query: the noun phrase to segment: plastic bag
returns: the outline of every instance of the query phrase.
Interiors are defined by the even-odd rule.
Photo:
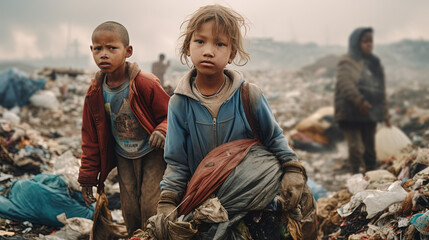
[[[80,164],[80,160],[77,158],[75,158],[71,150],[70,150],[55,159],[54,164],[54,169],[53,173],[56,174],[61,174],[63,177],[68,186],[77,191],[81,190],[80,184],[78,182],[78,177]]]
[[[28,103],[30,97],[37,91],[45,86],[46,80],[45,78],[41,78],[36,80],[32,79],[25,73],[15,68],[11,68],[0,72],[0,105],[8,109],[12,108],[16,106],[22,107]]]
[[[93,219],[94,208],[91,206],[86,206],[83,198],[81,192],[75,191],[70,191],[61,175],[45,174],[39,174],[30,179],[24,179],[13,181],[7,196],[0,195],[0,217],[22,222],[23,221],[58,227],[65,225],[56,218],[59,214],[64,213],[71,218],[77,217]]]
[[[347,189],[348,189],[350,193],[355,194],[357,193],[365,190],[369,184],[369,182],[363,178],[365,177],[360,173],[352,176],[347,180]]]
[[[50,109],[58,109],[59,105],[59,103],[55,95],[52,91],[44,90],[40,90],[35,93],[35,94],[31,96],[29,100],[32,105],[39,107]]]
[[[73,218],[67,218],[64,212],[57,216],[58,221],[62,222],[65,226],[55,233],[47,236],[39,237],[40,240],[61,240],[65,239],[70,240],[77,240],[84,236],[89,236],[89,234],[93,224],[93,220],[82,218],[77,217]]]
[[[393,126],[389,127],[384,126],[378,130],[375,136],[375,142],[376,152],[377,158],[381,161],[385,161],[394,156],[398,155],[404,147],[405,148],[407,145],[411,144],[411,140],[398,128]]]
[[[351,198],[350,202],[337,209],[338,214],[342,217],[346,217],[350,215],[360,206],[363,201],[366,207],[366,211],[368,214],[366,218],[369,219],[373,218],[378,212],[382,211],[391,205],[391,204],[404,201],[408,193],[403,189],[401,185],[401,181],[396,181],[390,185],[387,191],[375,190],[365,190],[357,193]]]
[[[410,223],[415,226],[415,227],[418,231],[424,235],[429,235],[429,211],[428,211],[424,213],[419,213],[412,216],[410,220]]]

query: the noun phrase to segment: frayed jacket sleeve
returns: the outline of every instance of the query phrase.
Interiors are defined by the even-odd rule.
[[[82,122],[82,146],[81,144],[82,149],[81,164],[79,171],[78,183],[82,184],[86,184],[96,186],[98,183],[98,175],[100,171],[100,151],[97,134],[95,122],[90,112],[87,100],[86,98],[83,109]]]
[[[337,72],[337,81],[336,85],[337,91],[341,96],[351,102],[357,107],[359,107],[363,101],[363,97],[359,90],[357,86],[359,80],[361,68],[360,70],[356,63],[352,63],[350,59],[347,61],[343,60],[338,63]]]
[[[167,113],[168,103],[170,96],[165,92],[160,84],[159,79],[154,75],[149,73],[141,72],[140,74],[147,80],[141,81],[137,81],[136,86],[138,90],[134,90],[138,96],[136,100],[139,101],[144,101],[144,104],[140,103],[141,106],[147,106],[147,111],[150,111],[149,115],[151,115],[155,125],[153,131],[161,131],[165,136],[167,129]],[[145,115],[144,113],[139,113]]]
[[[256,121],[259,126],[259,137],[264,146],[266,146],[277,158],[281,163],[298,160],[296,153],[289,147],[288,142],[286,138],[283,134],[282,130],[276,121],[274,116],[268,103],[262,92],[259,88],[252,84],[250,84],[250,103],[254,111]]]
[[[152,91],[153,89],[153,95],[151,99],[151,107],[153,116],[156,123],[157,124],[154,130],[155,131],[159,131],[166,135],[167,129],[167,122],[168,104],[170,96],[166,93],[158,82],[153,86]]]
[[[186,97],[183,97],[176,95],[170,98],[168,110],[168,126],[165,146],[164,157],[167,164],[167,167],[160,185],[162,191],[169,191],[177,194],[182,197],[186,189],[189,180],[191,176],[190,170],[188,166],[187,142],[186,141],[188,135],[189,135],[187,126],[185,105]]]

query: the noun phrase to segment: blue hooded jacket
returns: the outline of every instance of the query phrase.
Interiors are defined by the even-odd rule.
[[[242,105],[240,95],[240,89],[244,80],[241,74],[236,71],[225,69],[224,73],[232,80],[232,86],[227,99],[220,107],[217,118],[213,118],[209,111],[194,94],[191,85],[197,70],[193,69],[181,79],[175,91],[169,102],[168,115],[168,123],[164,155],[167,166],[161,185],[161,190],[173,192],[182,197],[189,181],[199,164],[208,153],[215,148],[225,143],[244,138],[253,138],[252,130],[246,118]],[[275,155],[281,163],[297,159],[296,153],[290,148],[282,130],[277,123],[266,99],[259,88],[250,83],[250,103],[253,109],[254,118],[260,126],[259,138],[264,146]]]

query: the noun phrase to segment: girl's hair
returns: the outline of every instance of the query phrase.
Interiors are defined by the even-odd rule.
[[[199,8],[196,12],[191,15],[190,19],[186,20],[182,23],[181,28],[186,24],[186,28],[181,34],[180,38],[183,38],[183,42],[180,48],[180,57],[182,64],[188,64],[187,54],[189,51],[191,39],[195,31],[199,30],[202,24],[210,21],[214,21],[214,32],[217,33],[222,32],[230,38],[231,52],[231,61],[235,58],[237,54],[240,55],[240,60],[234,63],[241,66],[246,64],[250,58],[248,53],[243,48],[243,37],[241,30],[243,27],[244,31],[244,36],[247,32],[247,25],[244,18],[240,14],[229,8],[216,4],[214,5],[209,5]],[[241,64],[242,60],[245,63]]]

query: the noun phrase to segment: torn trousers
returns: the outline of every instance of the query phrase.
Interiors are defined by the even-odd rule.
[[[160,194],[160,182],[162,179],[166,166],[166,164],[163,158],[163,150],[155,150],[138,159],[127,159],[117,154],[118,180],[120,188],[120,196],[122,212],[127,230],[128,234],[131,236],[134,231],[138,229],[144,229],[148,218],[156,214],[157,204]]]

